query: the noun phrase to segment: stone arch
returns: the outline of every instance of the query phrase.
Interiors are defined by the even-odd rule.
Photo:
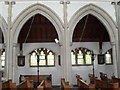
[[[101,8],[96,5],[92,4],[87,4],[89,5],[86,5],[78,10],[76,12],[71,18],[69,22],[69,28],[70,32],[69,36],[70,34],[69,38],[70,42],[72,42],[72,38],[73,36],[74,30],[78,22],[85,16],[89,14],[90,14],[96,17],[105,27],[108,33],[110,38],[110,42],[112,46],[113,50],[113,54],[114,58],[113,57],[114,63],[113,61],[114,65],[113,68],[115,72],[115,76],[118,76],[117,60],[118,54],[117,50],[118,46],[117,47],[118,42],[116,41],[118,41],[118,37],[117,37],[118,35],[117,26],[113,19],[111,18],[107,12],[106,12]]]
[[[89,14],[93,15],[94,16],[99,20],[101,21],[104,26],[105,26],[110,37],[110,42],[115,42],[115,41],[117,37],[115,36],[117,36],[116,33],[117,33],[116,26],[115,22],[113,20],[104,10],[97,6],[93,4],[87,4],[89,5],[85,5],[85,6],[81,8],[77,11],[76,12],[72,17],[70,20],[69,24],[70,34],[70,42],[72,42],[73,33],[76,26],[79,21],[85,16]]]
[[[63,24],[59,17],[58,17],[56,13],[46,6],[42,4],[37,4],[39,3],[35,4],[34,4],[30,6],[23,11],[18,15],[17,19],[15,19],[15,20],[12,27],[13,35],[11,36],[15,36],[11,38],[13,41],[13,43],[17,43],[17,40],[21,29],[28,19],[32,17],[32,16],[36,14],[40,14],[44,16],[52,23],[56,30],[58,35],[59,40],[61,41],[63,36],[62,33],[63,28]]]
[[[6,35],[7,37],[6,33],[8,25],[7,24],[4,18],[0,15],[0,20],[1,24],[0,22],[0,27],[2,31],[4,39],[4,43],[6,43]]]

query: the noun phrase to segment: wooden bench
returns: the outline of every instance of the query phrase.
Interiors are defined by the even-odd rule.
[[[67,83],[64,78],[61,78],[61,88],[63,88],[65,90],[71,90],[71,88],[68,81]]]
[[[40,90],[44,90],[45,86],[45,80],[41,81],[42,82],[38,85],[40,86],[37,86],[37,89]]]
[[[45,80],[45,88],[52,88],[52,75],[51,74],[49,75],[39,75],[39,81]],[[19,80],[19,82],[22,82],[24,80],[28,80],[34,83],[38,82],[38,76],[36,75],[20,75]]]
[[[94,89],[93,90],[95,89],[95,84],[90,84],[86,83],[86,81],[81,78],[80,75],[76,75],[77,80],[77,84],[79,88],[83,88],[88,90],[92,89],[90,90]]]
[[[107,74],[100,72],[100,76],[101,80],[108,82],[112,81],[108,78]]]
[[[96,77],[92,74],[88,74],[90,80],[90,84],[94,84],[95,80],[97,77]]]
[[[96,79],[95,82],[96,89],[97,88],[109,90],[119,90],[119,84],[117,83],[110,83],[102,80]]]
[[[119,88],[120,86],[120,78],[116,78],[115,76],[112,76],[112,83],[119,83]]]
[[[34,87],[33,83],[28,80],[25,80],[25,81],[21,83],[17,86],[17,90],[33,90],[34,88]]]
[[[3,83],[2,84],[2,90],[7,90],[5,89],[10,90],[16,90],[16,83],[12,83],[12,80],[9,80]]]

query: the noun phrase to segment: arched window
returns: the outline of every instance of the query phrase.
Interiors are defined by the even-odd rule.
[[[113,64],[112,55],[112,49],[108,50],[105,54],[105,63],[108,64]]]
[[[6,50],[2,51],[1,58],[1,65],[3,69],[5,66],[5,51]]]
[[[71,62],[72,60],[72,65],[91,65],[92,63],[92,56],[90,56],[94,53],[93,52],[85,48],[77,48],[71,51],[71,60],[72,58]]]
[[[54,66],[55,64],[55,53],[52,52],[52,51],[45,48],[39,48],[41,49],[36,49],[30,53],[30,66],[37,66],[37,58],[38,60],[37,55],[39,55],[39,66]]]

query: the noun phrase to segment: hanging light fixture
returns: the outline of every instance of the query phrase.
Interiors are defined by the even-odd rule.
[[[30,27],[29,26],[28,32],[24,41],[25,42],[20,43],[20,52],[19,50],[20,55],[18,57],[18,66],[25,66],[25,56],[23,54],[23,43],[26,43],[28,37],[31,30],[34,19],[35,15],[34,15],[31,22]]]

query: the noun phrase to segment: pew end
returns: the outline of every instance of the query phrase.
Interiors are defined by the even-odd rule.
[[[25,81],[21,83],[17,86],[17,90],[28,89],[33,89],[34,88],[33,83],[32,83],[28,80]]]
[[[63,88],[65,90],[71,90],[71,85],[70,87],[69,82],[66,82],[64,78],[61,78],[61,88]]]
[[[92,74],[88,74],[90,80],[90,84],[94,84],[95,83],[95,79],[99,78],[97,77],[96,77]]]
[[[5,82],[2,84],[2,90],[7,90],[5,89],[14,90],[12,89],[16,90],[16,83],[13,83],[12,80],[9,80]]]
[[[44,88],[52,88],[52,75],[51,74],[49,75],[39,75],[39,81],[43,81],[44,79]],[[28,80],[34,83],[34,86],[38,80],[38,75],[20,75],[19,80],[19,82],[22,82],[22,79]],[[36,88],[37,88],[37,87],[36,86]]]
[[[79,88],[83,89],[94,90],[95,88],[95,84],[89,84],[84,80],[79,76],[81,75],[76,75],[77,80],[77,84]]]
[[[102,89],[115,90],[119,90],[120,88],[119,89],[119,84],[117,83],[111,83],[97,79],[96,80],[96,85],[95,83],[97,89],[98,88]]]
[[[119,88],[120,86],[120,78],[116,78],[115,76],[112,76],[112,83],[119,83]]]

